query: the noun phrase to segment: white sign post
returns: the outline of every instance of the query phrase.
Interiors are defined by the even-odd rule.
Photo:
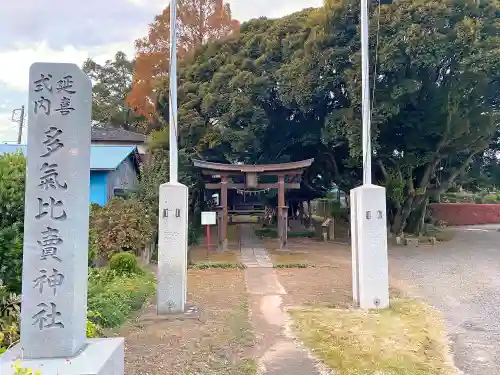
[[[216,212],[212,212],[208,211],[206,212],[202,212],[201,215],[201,224],[205,226],[206,226],[207,247],[207,251],[208,250],[210,249],[211,239],[210,225],[216,225]]]

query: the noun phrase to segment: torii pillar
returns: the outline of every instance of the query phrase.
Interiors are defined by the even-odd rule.
[[[280,244],[280,250],[285,250],[287,245],[288,223],[288,208],[285,204],[285,175],[278,175],[278,208],[277,212],[278,226],[278,233]]]
[[[228,248],[228,241],[227,237],[228,229],[228,175],[221,175],[221,182],[220,197],[221,201],[220,204],[221,214],[220,219],[219,242],[219,246],[218,251],[226,251]]]

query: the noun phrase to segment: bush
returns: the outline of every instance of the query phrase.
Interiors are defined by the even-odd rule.
[[[142,275],[132,275],[124,276],[120,275],[114,270],[103,268],[89,272],[88,310],[93,312],[88,314],[88,319],[100,326],[109,328],[118,326],[124,323],[131,313],[141,308],[146,300],[155,292],[155,284],[154,277],[149,272]]]
[[[23,239],[16,225],[1,229],[0,230],[0,281],[2,281],[4,286],[9,292],[21,293],[22,258],[22,247]]]
[[[14,371],[12,375],[42,375],[41,371],[39,370],[34,371],[32,368],[25,368],[21,366],[21,362],[20,360],[16,360],[12,366],[12,367]]]
[[[137,259],[135,255],[130,253],[123,252],[121,253],[114,254],[111,258],[109,262],[109,269],[113,270],[119,275],[142,275],[144,272],[138,264]]]
[[[19,295],[8,292],[7,288],[4,285],[0,284],[0,355],[7,348],[15,343],[19,340],[20,318],[20,313],[21,299]]]
[[[15,224],[23,225],[24,217],[25,180],[26,168],[26,160],[22,152],[0,155],[0,228],[10,227]]]
[[[101,336],[100,333],[100,329],[98,325],[91,321],[92,320],[87,319],[86,328],[86,337],[89,338],[98,338]]]
[[[500,197],[496,194],[488,194],[484,196],[482,202],[480,203],[491,204],[496,204],[500,203]]]
[[[139,201],[134,199],[125,200],[120,198],[113,198],[103,207],[92,207],[90,218],[90,228],[92,235],[92,242],[89,247],[97,252],[97,256],[104,259],[108,259],[115,253],[126,251],[138,252],[143,250],[145,246],[149,244],[153,237],[154,229],[156,224],[153,218]]]

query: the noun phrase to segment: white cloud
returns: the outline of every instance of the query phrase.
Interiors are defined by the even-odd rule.
[[[3,107],[0,111],[0,143],[9,142],[14,142],[17,140],[18,128],[18,124],[10,120],[12,115],[11,111],[6,111]]]
[[[17,124],[11,121],[11,110],[18,107],[28,100],[27,96],[29,67],[32,63],[45,61],[74,63],[80,66],[86,58],[91,57],[96,61],[100,63],[112,58],[117,51],[121,50],[130,56],[134,56],[134,39],[147,35],[148,25],[146,21],[139,27],[131,30],[124,25],[123,40],[118,43],[76,48],[74,45],[67,45],[63,48],[54,49],[53,44],[46,41],[13,45],[7,50],[0,50],[0,142],[17,140]],[[233,18],[243,22],[249,19],[264,16],[272,18],[279,17],[309,7],[317,7],[322,5],[323,0],[228,0],[231,6]],[[169,0],[126,0],[127,2],[140,7],[141,11],[145,8],[152,14],[157,14],[169,4]],[[92,32],[106,34],[106,23],[97,22],[92,25]],[[21,41],[12,34],[11,40]],[[78,40],[73,43],[78,46]],[[149,23],[154,19],[152,15]],[[19,93],[25,98],[19,97]]]
[[[112,58],[117,51],[121,50],[132,56],[134,53],[133,43],[121,43],[108,45],[90,49],[77,49],[72,46],[67,46],[61,50],[54,50],[49,47],[46,42],[26,46],[22,46],[18,49],[4,52],[0,52],[0,82],[4,83],[8,88],[24,92],[27,91],[28,85],[27,78],[30,65],[35,62],[46,62],[44,61],[74,63],[80,66],[86,58],[91,57],[99,62],[103,62],[107,59]]]

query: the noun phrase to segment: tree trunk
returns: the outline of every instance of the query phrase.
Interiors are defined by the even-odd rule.
[[[424,196],[418,196],[415,200],[414,208],[409,216],[407,220],[406,231],[409,233],[420,234],[423,227],[422,223],[425,217],[426,209],[427,209],[428,197]]]
[[[391,232],[397,235],[402,234],[405,229],[407,220],[411,213],[414,199],[414,197],[410,195],[405,201],[401,209],[396,211],[394,214],[394,219],[391,228]]]

